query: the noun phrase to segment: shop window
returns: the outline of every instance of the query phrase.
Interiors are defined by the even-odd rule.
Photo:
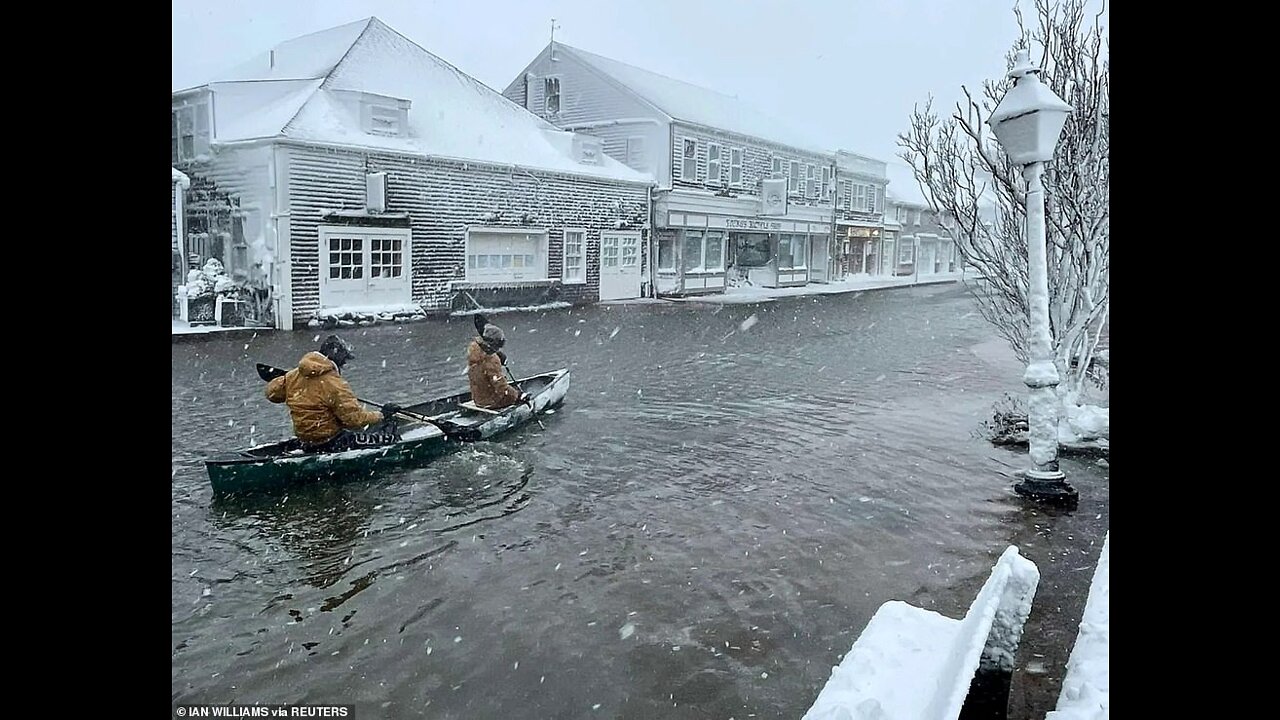
[[[659,239],[658,248],[658,270],[675,270],[675,258],[674,239],[671,237],[664,237]]]

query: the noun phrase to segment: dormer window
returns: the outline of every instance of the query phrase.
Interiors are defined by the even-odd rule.
[[[393,107],[375,105],[370,107],[370,125],[368,130],[370,134],[395,137],[402,135],[401,111]]]
[[[359,108],[363,131],[371,135],[386,137],[406,137],[410,135],[408,124],[408,113],[412,104],[409,100],[387,96],[347,91],[335,91],[335,95]]]

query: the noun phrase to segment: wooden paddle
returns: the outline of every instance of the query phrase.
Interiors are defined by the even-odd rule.
[[[481,439],[480,432],[477,428],[463,426],[444,420],[438,419],[401,409],[396,414],[435,426],[443,432],[451,439],[469,442]],[[256,363],[256,369],[262,381],[270,381],[278,377],[285,375],[288,371],[262,363]],[[381,408],[381,404],[357,397],[359,402]]]

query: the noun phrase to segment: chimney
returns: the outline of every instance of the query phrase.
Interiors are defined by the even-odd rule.
[[[271,49],[270,54],[270,68],[274,70],[275,64],[275,51]]]

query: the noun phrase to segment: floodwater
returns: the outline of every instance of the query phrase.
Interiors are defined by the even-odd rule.
[[[881,602],[897,598],[959,618],[1005,547],[1019,542],[1044,575],[1020,656],[1013,696],[1027,717],[1050,710],[1107,524],[1107,470],[1089,461],[1063,461],[1083,500],[1078,513],[1049,517],[1014,494],[1010,476],[1026,456],[994,448],[974,434],[1004,392],[1022,393],[1021,370],[958,284],[741,305],[682,303],[619,305],[495,316],[507,334],[509,363],[518,376],[569,367],[573,385],[563,406],[544,420],[422,466],[254,499],[213,499],[202,459],[221,451],[288,436],[288,411],[266,401],[253,362],[292,366],[325,332],[267,333],[252,339],[216,337],[173,345],[172,550],[172,691],[174,703],[354,703],[359,718],[799,718]],[[358,352],[345,374],[361,397],[404,404],[465,389],[465,347],[474,331],[470,318],[343,330]]]

